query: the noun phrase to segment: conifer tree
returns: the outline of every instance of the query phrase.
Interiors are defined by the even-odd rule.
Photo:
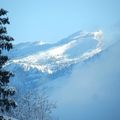
[[[0,120],[5,120],[8,118],[5,118],[7,112],[9,112],[9,110],[16,107],[16,103],[15,102],[13,98],[12,100],[12,96],[15,94],[15,90],[14,88],[9,86],[10,78],[11,77],[15,76],[14,75],[12,72],[5,70],[4,66],[9,59],[7,55],[6,57],[3,53],[3,49],[4,50],[8,51],[13,48],[12,43],[12,42],[14,39],[8,35],[7,34],[7,30],[5,26],[5,25],[10,24],[9,19],[7,16],[7,11],[3,9],[0,9]]]

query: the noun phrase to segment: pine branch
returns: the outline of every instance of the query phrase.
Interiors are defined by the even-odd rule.
[[[7,32],[6,27],[2,27],[1,25],[0,30],[0,34],[6,34]]]
[[[14,40],[14,38],[6,35],[0,35],[0,40],[5,40],[9,42]]]
[[[0,11],[0,16],[5,15],[9,12],[8,11],[1,8]]]
[[[1,25],[4,24],[2,25],[9,24],[10,24],[8,16],[7,18],[0,18],[0,25]]]

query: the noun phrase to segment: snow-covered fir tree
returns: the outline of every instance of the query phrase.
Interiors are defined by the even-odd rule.
[[[5,70],[4,66],[9,59],[7,55],[6,57],[3,53],[3,49],[4,50],[8,51],[13,48],[12,43],[11,43],[14,39],[8,35],[7,34],[7,30],[5,26],[5,25],[10,24],[9,19],[7,16],[7,11],[3,9],[0,9],[0,120],[8,120],[6,119],[12,120],[8,117],[4,117],[7,116],[7,112],[10,112],[8,111],[12,109],[10,108],[14,108],[16,107],[16,103],[12,97],[15,93],[15,89],[14,88],[9,86],[10,78],[11,77],[15,76],[14,75],[12,72]]]

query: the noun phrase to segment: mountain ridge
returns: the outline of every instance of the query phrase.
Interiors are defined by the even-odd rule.
[[[28,91],[31,88],[35,88],[40,86],[46,83],[51,80],[54,80],[58,78],[63,76],[70,75],[74,66],[92,58],[103,50],[103,40],[101,36],[103,36],[103,32],[101,31],[97,31],[95,32],[87,32],[83,33],[79,32],[68,37],[63,40],[57,42],[57,43],[52,44],[46,43],[48,44],[39,44],[39,42],[29,43],[22,43],[14,46],[14,50],[12,51],[8,54],[11,60],[6,64],[6,68],[15,73],[16,73],[15,77],[13,79],[11,84],[14,84],[19,88],[26,86],[28,87]]]
[[[12,58],[10,62],[7,64],[21,64],[26,70],[30,68],[35,68],[39,70],[44,73],[44,72],[48,72],[46,73],[51,74],[56,71],[57,68],[62,69],[62,66],[64,69],[64,65],[68,66],[71,64],[75,64],[86,59],[88,59],[98,53],[102,51],[102,47],[101,42],[103,40],[98,40],[100,39],[95,37],[98,35],[98,36],[102,36],[102,31],[98,31],[96,32],[87,33],[79,32],[75,33],[67,38],[64,39],[54,44],[36,44],[36,42],[34,42],[35,44],[30,43],[18,45],[15,46],[15,50],[13,50],[10,54],[14,56],[9,56]],[[61,68],[59,67],[60,65],[61,67]]]

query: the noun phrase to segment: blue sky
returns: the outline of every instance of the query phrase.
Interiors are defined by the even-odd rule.
[[[118,26],[120,26],[120,17],[119,13],[120,9],[119,4],[120,6],[120,1],[118,0],[43,0],[13,0],[0,0],[0,6],[8,10],[9,12],[8,16],[9,16],[11,21],[11,25],[8,27],[8,31],[10,35],[11,35],[15,38],[17,43],[21,42],[30,41],[36,41],[40,40],[48,42],[55,42],[79,30],[88,31],[95,31],[101,29],[107,34],[112,34],[112,30],[116,31]]]

